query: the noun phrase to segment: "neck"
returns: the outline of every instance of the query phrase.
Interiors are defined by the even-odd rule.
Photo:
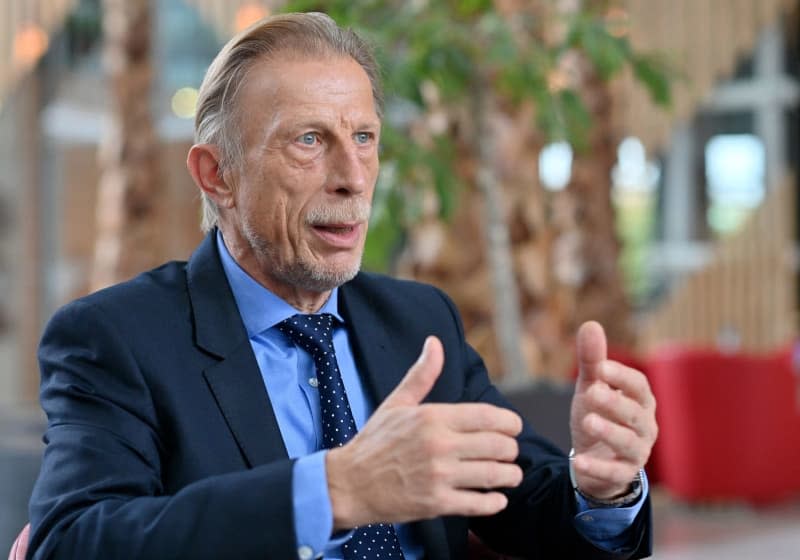
[[[241,237],[234,235],[225,235],[225,230],[221,229],[225,245],[230,255],[243,270],[253,279],[271,292],[302,313],[311,314],[320,310],[330,297],[332,290],[318,291],[307,289],[283,280],[270,273],[272,268],[270,263],[266,262],[264,256],[260,257],[247,242],[241,241]]]
[[[309,314],[315,313],[321,309],[328,300],[331,294],[330,290],[321,293],[297,289],[281,291],[276,287],[265,284],[259,280],[259,282],[267,288],[300,312]]]

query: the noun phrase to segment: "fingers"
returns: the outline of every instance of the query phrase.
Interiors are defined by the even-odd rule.
[[[593,321],[581,326],[577,338],[577,349],[580,372],[571,412],[571,435],[576,454],[573,464],[580,488],[590,495],[600,498],[615,496],[626,490],[636,473],[647,461],[658,431],[655,416],[655,400],[645,376],[637,370],[607,359],[607,342],[601,326]]]
[[[437,511],[436,515],[483,516],[496,514],[507,506],[508,500],[504,494],[491,490],[499,488],[512,488],[518,486],[522,480],[522,471],[519,465],[498,463],[490,461],[462,461],[454,464],[452,468],[443,470],[432,476],[435,488],[430,495],[432,511]]]
[[[401,522],[445,515],[491,515],[505,509],[508,498],[493,489],[518,486],[522,478],[522,469],[513,462],[519,453],[516,438],[523,428],[522,419],[512,411],[485,403],[432,403],[420,405],[439,377],[444,363],[444,352],[441,342],[436,337],[428,337],[419,358],[400,383],[350,442],[327,453],[326,466],[335,529],[342,529],[373,522]]]
[[[601,325],[594,321],[590,321],[583,324],[578,331],[576,339],[577,355],[580,378],[589,381],[593,380],[596,376],[596,370],[607,358],[607,345],[605,333]]]
[[[517,458],[519,451],[517,440],[513,437],[497,433],[481,432],[463,434],[459,436],[457,445],[454,449],[454,454],[457,458],[471,460],[491,460],[503,462],[513,462]]]
[[[445,515],[491,515],[506,507],[507,499],[492,489],[516,487],[522,480],[522,469],[513,462],[518,452],[516,441],[511,436],[487,432],[458,433],[433,429],[413,437],[401,435],[395,430],[389,433],[381,432],[376,440],[365,430],[344,446],[330,450],[326,457],[326,467],[335,528],[342,529],[374,522],[401,522]],[[388,411],[409,416],[409,408]],[[403,425],[416,425],[413,420]]]
[[[518,486],[522,480],[522,469],[514,463],[504,463],[493,461],[460,461],[448,476],[446,483],[453,488],[466,489],[481,489],[486,490],[500,488],[512,488]]]
[[[516,436],[521,432],[523,424],[520,416],[511,410],[488,404],[478,403],[463,403],[459,404],[449,404],[428,405],[433,410],[433,414],[441,414],[446,425],[451,429],[457,432],[475,432],[482,431],[502,433],[511,436]]]
[[[653,420],[652,407],[645,406],[637,400],[628,396],[624,390],[616,390],[605,383],[594,383],[586,390],[587,411],[596,413],[611,421],[629,428],[641,436],[649,436],[653,431]],[[644,396],[640,398],[649,401],[652,397],[648,398]]]
[[[611,387],[620,391],[643,406],[649,408],[655,408],[655,400],[646,377],[642,372],[613,361],[607,361],[596,369],[597,378],[605,382]]]
[[[441,373],[444,362],[444,351],[441,343],[437,337],[429,336],[425,341],[422,351],[418,359],[408,371],[402,381],[385,400],[380,407],[384,409],[402,406],[413,406],[419,404],[430,391]]]
[[[639,466],[643,466],[649,457],[652,440],[649,435],[645,436],[637,434],[634,430],[606,419],[595,413],[590,413],[583,419],[583,427],[590,436],[596,440],[601,442],[610,449],[615,457]]]
[[[447,492],[445,496],[437,497],[437,501],[443,505],[441,515],[452,515],[476,517],[477,516],[488,516],[493,515],[505,509],[508,503],[508,498],[503,494],[499,492],[480,492],[472,490],[454,490]]]
[[[655,416],[655,400],[644,375],[636,370],[615,362],[607,361],[597,368],[598,379],[585,392],[582,418],[580,424],[589,441],[601,442],[608,446],[617,456],[642,465],[646,462],[658,431]]]

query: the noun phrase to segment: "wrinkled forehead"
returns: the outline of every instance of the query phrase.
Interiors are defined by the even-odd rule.
[[[271,103],[279,93],[297,97],[298,103],[318,94],[329,94],[338,89],[343,91],[349,89],[360,88],[369,93],[373,111],[380,116],[380,108],[374,84],[365,69],[351,56],[327,50],[311,53],[287,49],[261,55],[250,64],[236,88],[233,98],[235,104],[234,111],[237,115],[238,126],[245,124],[242,120],[251,110],[266,110],[265,104]],[[339,69],[341,75],[334,85],[327,70],[332,68]],[[323,72],[327,77],[325,84],[329,88],[324,92],[314,91],[321,86],[320,76]]]
[[[374,99],[372,84],[365,70],[352,57],[339,55],[329,55],[323,58],[294,55],[281,58],[275,57],[264,58],[252,65],[245,78],[238,96],[241,108],[245,111],[254,109],[267,110],[274,104],[283,108],[308,104],[327,104],[346,103],[377,115],[378,111]]]
[[[264,60],[253,66],[238,96],[239,114],[239,133],[245,145],[254,146],[270,137],[274,131],[294,126],[314,126],[338,128],[380,128],[380,121],[376,108],[370,81],[362,67],[350,57],[334,57],[327,60],[306,58],[293,59],[272,59]]]

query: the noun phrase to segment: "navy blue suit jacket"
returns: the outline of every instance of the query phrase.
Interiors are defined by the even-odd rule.
[[[217,254],[212,232],[188,262],[171,262],[132,280],[76,301],[59,310],[45,329],[39,352],[42,378],[41,401],[48,417],[43,465],[30,502],[33,558],[241,558],[296,559],[291,498],[292,461],[288,457],[251,347]],[[466,344],[457,311],[445,294],[429,286],[363,273],[340,288],[340,308],[347,321],[357,363],[371,398],[378,404],[393,390],[417,356],[427,335],[441,338],[447,355],[444,370],[427,400],[442,402],[479,401],[509,406],[490,382],[480,357]],[[524,483],[510,493],[508,510],[489,518],[445,517],[414,524],[429,559],[465,558],[468,527],[490,545],[514,555],[535,558],[634,558],[650,553],[650,509],[647,503],[631,529],[631,549],[611,554],[593,548],[573,529],[574,499],[563,454],[526,426],[520,438],[519,462],[525,471]]]

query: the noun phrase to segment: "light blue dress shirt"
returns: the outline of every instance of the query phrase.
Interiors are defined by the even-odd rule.
[[[229,282],[252,347],[289,456],[295,459],[292,488],[294,504],[294,518],[298,556],[302,558],[324,557],[334,559],[342,559],[341,545],[349,538],[350,532],[336,533],[332,538],[333,518],[327,483],[320,417],[320,407],[313,361],[310,355],[299,349],[277,329],[277,324],[299,312],[250,277],[233,259],[225,246],[222,236],[218,231],[217,244],[224,271]],[[647,482],[645,478],[642,498],[634,507],[590,509],[579,499],[578,527],[589,540],[604,548],[613,549],[625,542],[625,532],[640,509],[647,492]],[[356,425],[361,430],[374,408],[360,380],[346,330],[340,326],[334,330],[333,341],[338,363]],[[412,534],[408,525],[395,525],[406,560],[422,558],[424,552],[420,542]],[[344,325],[344,320],[338,311],[338,289],[334,289],[319,313],[331,313]]]

